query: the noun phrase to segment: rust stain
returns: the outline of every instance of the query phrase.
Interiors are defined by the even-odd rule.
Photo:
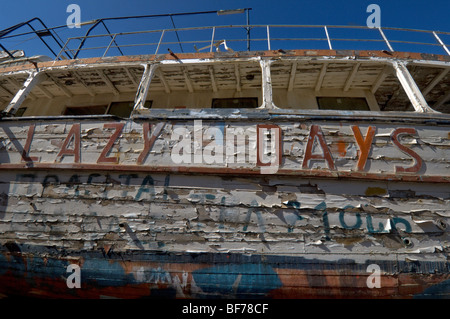
[[[386,195],[387,194],[387,190],[383,188],[377,187],[368,187],[365,192],[365,195],[370,196],[382,195]]]
[[[350,50],[341,51],[337,50],[287,50],[285,56],[311,57],[322,56],[328,56],[341,57],[345,56],[368,57],[374,57],[404,59],[430,60],[443,61],[448,61],[448,57],[443,55],[434,55],[431,57],[418,53],[406,52],[390,52],[387,54],[383,51],[378,51],[364,50],[360,51]],[[89,58],[73,60],[49,61],[36,63],[38,69],[65,67],[69,66],[74,68],[78,65],[95,64],[105,64],[113,62],[118,63],[137,63],[146,62],[150,60],[174,60],[175,58],[169,54],[162,54],[158,55],[121,56],[104,58]],[[248,52],[236,52],[231,55],[224,56],[223,53],[211,52],[200,52],[198,53],[180,53],[176,55],[181,59],[199,59],[232,58],[249,57]],[[26,63],[22,65],[9,66],[1,69],[1,73],[6,73],[27,70],[33,70],[36,66],[31,63]],[[259,51],[250,55],[253,56],[279,57],[279,50],[272,50],[270,51]]]

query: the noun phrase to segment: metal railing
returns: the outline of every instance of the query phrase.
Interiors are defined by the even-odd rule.
[[[394,53],[397,47],[403,47],[402,51],[439,54],[445,53],[450,56],[450,50],[445,42],[450,35],[450,32],[385,27],[381,28],[370,28],[366,26],[285,25],[233,25],[229,26],[213,26],[135,31],[82,36],[68,38],[55,59],[60,59],[65,55],[75,58],[84,57],[105,57],[115,50],[121,55],[148,54],[160,54],[164,48],[172,52],[184,52],[183,47],[190,46],[190,52],[237,51],[253,50],[294,49],[315,49],[313,43],[318,43],[318,48],[336,50],[386,50]],[[138,41],[130,42],[130,38],[139,37]],[[393,33],[399,33],[400,38],[394,37]],[[362,32],[361,36],[354,36],[357,32]],[[344,38],[338,35],[344,31]],[[323,36],[315,36],[319,31]]]

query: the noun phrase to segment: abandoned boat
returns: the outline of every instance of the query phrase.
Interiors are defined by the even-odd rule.
[[[236,48],[238,42],[217,35],[224,27],[206,27],[210,43],[183,42],[190,53],[175,51],[177,43],[165,39],[169,33],[197,31],[193,29],[152,30],[146,35],[155,35],[154,51],[144,50],[139,55],[114,55],[124,34],[105,33],[109,43],[97,57],[81,57],[85,46],[74,49],[67,41],[55,58],[26,55],[19,51],[4,51],[0,63],[0,96],[2,115],[0,126],[0,295],[45,298],[295,298],[448,298],[450,294],[449,252],[450,178],[450,53],[442,40],[436,44],[448,54],[393,51],[394,42],[379,29],[389,50],[335,50],[330,27],[325,27],[327,49],[289,48],[269,36],[278,26],[245,26],[247,30],[264,29],[263,41],[243,37],[242,42],[267,47],[250,50]],[[430,32],[426,34],[439,40],[448,33]],[[83,43],[101,37],[88,35],[80,38]]]

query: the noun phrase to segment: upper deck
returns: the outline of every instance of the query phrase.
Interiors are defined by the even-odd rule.
[[[450,52],[442,39],[449,33],[441,32],[389,28],[389,31],[404,32],[417,37],[430,36],[436,43],[388,39],[386,30],[363,27],[317,26],[247,26],[210,27],[113,33],[91,35],[92,26],[84,36],[67,39],[53,59],[45,56],[25,57],[9,52],[0,64],[0,102],[4,117],[114,115],[122,118],[148,116],[169,112],[173,116],[190,114],[192,109],[238,109],[255,114],[266,111],[288,114],[312,113],[321,115],[332,114],[348,115],[350,111],[359,116],[413,118],[430,117],[448,119],[445,113],[450,113]],[[396,52],[392,46],[406,44],[425,46],[441,50],[447,54],[404,52]],[[331,30],[378,34],[379,39],[358,36],[334,39],[330,36]],[[305,28],[324,30],[325,38],[298,38]],[[349,47],[372,47],[376,44],[376,49],[335,49],[339,42],[349,43]],[[313,40],[326,45],[326,49],[297,49],[310,45]],[[294,37],[287,38],[273,32],[295,30]],[[137,43],[125,41],[136,36],[144,37],[145,41]],[[239,35],[223,33],[227,28],[234,32],[239,29],[247,31]],[[129,48],[138,49],[141,54],[124,54]],[[260,37],[249,38],[249,29]],[[225,110],[206,113],[227,114]],[[95,21],[94,26],[104,23],[102,19]],[[187,47],[193,53],[184,53]],[[179,41],[171,40],[175,34]]]

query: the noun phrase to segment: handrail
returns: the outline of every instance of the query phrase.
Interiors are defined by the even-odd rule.
[[[197,49],[194,44],[194,50],[199,51],[206,49],[211,52],[215,46],[217,51],[220,45],[228,42],[233,43],[247,43],[247,50],[250,50],[250,43],[260,44],[264,41],[267,45],[257,50],[266,49],[271,50],[274,46],[274,41],[281,42],[299,42],[314,41],[323,42],[327,49],[336,49],[340,46],[335,42],[364,42],[371,43],[384,42],[385,46],[378,49],[394,52],[396,44],[404,44],[423,47],[416,52],[425,53],[437,53],[424,51],[424,47],[434,47],[441,46],[446,55],[450,55],[449,44],[444,42],[448,40],[449,32],[418,29],[391,27],[370,28],[366,26],[334,25],[308,25],[286,24],[272,25],[260,24],[205,26],[195,27],[146,30],[111,33],[103,21],[152,17],[150,16],[131,17],[105,18],[94,20],[92,25],[84,36],[69,37],[63,45],[56,39],[51,31],[64,27],[47,28],[38,17],[0,31],[0,40],[28,34],[37,34],[52,52],[56,60],[61,59],[63,55],[75,59],[83,52],[96,49],[104,51],[97,56],[106,56],[113,48],[118,49],[121,55],[125,55],[122,49],[135,47],[150,46],[155,46],[155,54],[159,53],[162,46],[177,44],[182,49],[182,44],[209,43],[208,46]],[[408,33],[420,33],[430,35],[430,43],[425,40],[411,40],[400,38],[394,39],[387,33],[396,31]],[[152,41],[139,41],[135,43],[118,44],[121,40],[132,35],[139,35],[143,36],[160,33],[159,40]],[[359,37],[339,37],[332,34],[338,30],[365,30],[371,37],[362,38],[364,34]],[[61,48],[58,54],[54,52],[40,35],[48,32]],[[106,37],[112,39],[107,46],[92,45],[84,47],[87,41],[91,42]],[[323,33],[323,37],[318,36],[304,37],[294,36],[298,33],[307,36],[303,29],[315,29]],[[196,40],[183,38],[188,32],[202,31],[208,31],[209,35],[198,36]],[[32,31],[13,35],[9,33],[27,25],[31,27]],[[104,26],[107,33],[91,35],[91,31],[101,24]],[[36,19],[43,24],[44,28],[38,31],[29,24]],[[246,30],[242,34],[237,36],[235,32],[231,35],[221,35],[221,33],[239,29]],[[174,33],[176,37],[176,43],[168,39],[169,33]],[[259,28],[261,33],[257,36],[253,35],[250,40],[250,30],[256,32]],[[12,56],[4,46],[0,44],[0,48]],[[305,45],[305,47],[295,47],[299,49],[312,49]],[[294,29],[297,33],[284,30],[289,28]],[[276,34],[281,30],[286,36]],[[176,16],[176,14],[163,15],[164,16]],[[206,11],[199,14],[213,12]],[[178,52],[174,46],[173,51]],[[356,49],[351,47],[346,49]]]
[[[145,46],[156,46],[155,54],[158,53],[162,45],[185,44],[196,44],[209,43],[211,44],[198,50],[194,45],[195,50],[199,51],[203,49],[207,49],[211,52],[214,46],[218,47],[223,42],[245,42],[256,42],[266,41],[268,50],[271,50],[271,43],[275,41],[295,41],[299,42],[304,41],[321,41],[326,42],[328,48],[333,49],[332,43],[338,42],[385,42],[388,50],[394,53],[393,43],[426,46],[440,46],[450,55],[449,49],[439,35],[450,35],[450,32],[388,27],[378,28],[369,28],[365,26],[314,25],[268,25],[257,24],[253,25],[233,25],[211,26],[166,29],[146,30],[89,35],[90,31],[84,36],[81,36],[68,38],[64,46],[61,50],[56,59],[59,59],[62,53],[69,51],[73,52],[75,49],[69,49],[69,44],[74,41],[81,41],[74,55],[75,59],[82,51],[93,50],[106,49],[102,56],[104,57],[110,49],[115,48],[120,50],[125,48]],[[310,28],[323,29],[325,37],[313,37],[309,38],[305,37],[271,37],[275,30],[285,28],[301,29]],[[264,29],[265,37],[253,37],[251,40],[243,34],[241,38],[230,38],[226,39],[218,38],[217,33],[220,30],[243,29],[255,30],[259,28]],[[429,34],[435,42],[410,41],[399,39],[388,39],[384,31],[419,32]],[[340,38],[332,36],[332,29],[343,29],[352,30],[357,29],[370,31],[371,30],[378,30],[380,38]],[[131,35],[136,35],[157,34],[161,34],[159,41],[134,43],[118,45],[116,41],[119,38],[124,38]],[[195,40],[180,40],[179,34],[183,34],[189,32],[199,31],[202,30],[210,30],[213,35]],[[87,40],[93,40],[98,39],[108,37],[112,39],[108,46],[99,46],[83,47]],[[177,41],[163,41],[171,31],[177,34]],[[98,20],[90,30],[103,21]],[[214,39],[219,42],[214,43]]]
[[[44,44],[52,53],[55,57],[57,55],[50,46],[43,38],[43,34],[49,34],[53,39],[57,43],[61,49],[63,48],[60,42],[56,38],[51,31],[52,29],[47,27],[41,19],[37,17],[31,19],[0,31],[0,39],[6,39],[8,34],[27,25],[31,28],[32,31],[26,34],[36,34]],[[34,21],[39,21],[44,28],[45,29],[37,30],[30,23]],[[15,58],[3,45],[0,46],[13,60]],[[69,58],[71,56],[67,55]],[[17,36],[19,35],[14,35]]]

